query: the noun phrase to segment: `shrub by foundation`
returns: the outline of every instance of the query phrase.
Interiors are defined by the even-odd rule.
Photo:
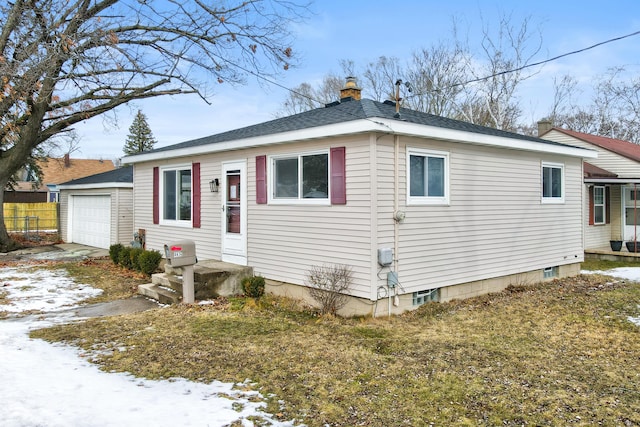
[[[109,248],[109,256],[112,261],[115,265],[119,263],[119,256],[120,252],[124,247],[121,243],[117,243],[112,245]]]
[[[264,295],[265,283],[265,279],[261,276],[251,276],[243,279],[241,283],[245,295],[249,297],[255,298],[259,298]]]
[[[148,275],[153,274],[157,270],[163,255],[158,251],[151,251],[143,250],[138,257],[138,266],[140,271]]]
[[[328,266],[313,266],[307,274],[305,281],[309,288],[310,295],[319,305],[322,316],[326,314],[336,315],[338,310],[345,306],[348,300],[348,292],[351,287],[353,274],[350,266],[337,264]]]
[[[140,271],[139,260],[140,255],[145,251],[141,248],[131,248],[130,253],[130,258],[131,266],[130,268]]]
[[[125,246],[120,250],[118,259],[118,263],[122,266],[126,268],[131,269],[132,268],[131,259],[131,247],[127,247]]]

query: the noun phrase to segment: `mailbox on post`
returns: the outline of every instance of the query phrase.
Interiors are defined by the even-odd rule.
[[[164,245],[166,259],[168,264],[173,267],[182,267],[183,271],[182,278],[182,289],[183,297],[182,301],[189,304],[195,302],[194,281],[194,270],[193,265],[197,263],[195,247],[195,242],[187,240],[182,241],[177,241],[173,243]]]
[[[173,243],[164,245],[166,260],[173,267],[179,267],[196,264],[197,261],[195,249],[195,242],[187,240],[182,241],[177,241]]]

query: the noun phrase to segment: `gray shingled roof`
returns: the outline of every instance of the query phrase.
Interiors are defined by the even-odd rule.
[[[89,184],[120,183],[133,183],[133,166],[127,166],[119,168],[113,170],[73,180],[58,185],[85,185]]]
[[[382,118],[469,132],[488,135],[534,141],[540,143],[563,146],[562,144],[542,139],[499,130],[403,108],[400,109],[400,118],[395,117],[395,105],[391,102],[383,103],[367,99],[363,99],[358,101],[354,100],[333,103],[328,106],[281,118],[246,127],[180,143],[148,151],[144,154],[168,151],[242,139],[269,135],[346,122],[356,120]]]

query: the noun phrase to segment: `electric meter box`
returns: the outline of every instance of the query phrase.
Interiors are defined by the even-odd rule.
[[[181,241],[176,241],[172,243],[164,245],[165,255],[168,263],[173,267],[177,267],[191,265],[195,264],[197,261],[195,247],[195,242],[188,240]]]
[[[390,248],[379,248],[378,251],[378,263],[382,266],[388,266],[392,264],[393,260],[392,249]]]

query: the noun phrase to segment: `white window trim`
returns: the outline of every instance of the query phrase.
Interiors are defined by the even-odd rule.
[[[329,149],[321,150],[273,155],[268,156],[267,168],[268,180],[268,204],[279,205],[320,205],[327,206],[331,205],[331,155]],[[325,154],[328,156],[327,176],[328,182],[328,194],[326,199],[322,198],[277,198],[275,196],[275,161],[285,159],[298,158],[299,163],[302,156]],[[298,169],[298,183],[300,183],[302,168]]]
[[[594,186],[593,199],[593,207],[594,211],[593,213],[594,225],[604,225],[607,223],[606,212],[607,211],[606,206],[606,186]],[[597,222],[596,219],[595,210],[597,206],[601,206],[603,213],[601,222]],[[602,200],[603,200],[602,204],[596,204],[596,189],[602,189]]]
[[[160,167],[159,172],[159,205],[160,225],[174,226],[188,228],[193,228],[193,174],[192,165],[191,163],[177,165],[165,166]],[[165,209],[164,176],[164,172],[169,171],[180,171],[183,170],[189,170],[191,173],[191,214],[189,220],[173,220],[165,219],[164,211]]]
[[[450,192],[449,185],[450,179],[449,152],[422,149],[418,148],[407,147],[406,152],[406,167],[405,165],[407,205],[430,205],[449,206],[450,202]],[[444,159],[444,197],[415,196],[411,196],[410,189],[410,156],[413,155],[428,157],[436,157]]]
[[[565,165],[561,163],[542,162],[540,172],[540,187],[541,203],[546,204],[565,204]],[[544,168],[557,168],[561,169],[561,197],[544,197]]]

